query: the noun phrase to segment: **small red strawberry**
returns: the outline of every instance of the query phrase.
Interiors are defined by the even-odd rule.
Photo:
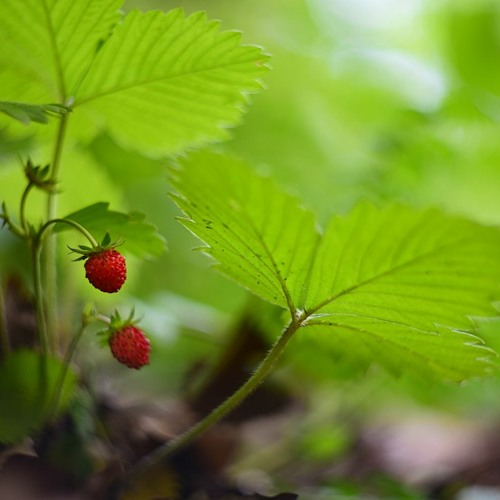
[[[137,369],[149,364],[149,360],[151,348],[149,340],[141,330],[132,324],[128,324],[113,332],[109,338],[109,343],[112,354],[120,363],[124,364],[130,368]]]
[[[100,244],[94,241],[91,247],[82,245],[77,248],[69,247],[71,251],[80,255],[76,260],[85,260],[86,277],[95,288],[107,293],[114,293],[119,291],[126,280],[126,262],[124,257],[115,248],[123,242],[119,241],[112,241],[109,233],[106,233]]]
[[[86,277],[91,284],[96,288],[107,293],[114,293],[119,291],[126,280],[126,262],[124,257],[114,248],[110,248],[92,253],[87,258],[84,265],[86,272]]]

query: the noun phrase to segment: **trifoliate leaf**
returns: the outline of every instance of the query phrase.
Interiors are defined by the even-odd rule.
[[[40,429],[52,410],[51,406],[58,400],[57,410],[61,411],[68,405],[76,383],[76,375],[71,369],[67,370],[61,390],[57,389],[62,381],[63,366],[62,362],[54,358],[44,357],[32,351],[18,351],[8,357],[0,366],[0,399],[2,406],[0,413],[0,443],[13,443]]]
[[[301,320],[307,330],[296,333],[303,336],[308,331],[322,338],[324,346],[338,354],[343,352],[368,362],[376,362],[394,371],[409,371],[433,374],[443,379],[457,381],[470,376],[484,374],[491,366],[491,351],[484,347],[472,318],[498,316],[498,311],[491,305],[500,299],[500,231],[459,218],[448,216],[435,209],[420,211],[398,205],[381,209],[369,204],[360,204],[345,217],[334,217],[318,241],[312,215],[300,209],[297,201],[281,192],[270,180],[260,176],[244,165],[228,158],[198,154],[183,162],[173,174],[173,184],[181,195],[174,198],[188,217],[182,222],[208,246],[204,250],[218,261],[218,269],[267,300],[295,312],[302,311]]]
[[[293,309],[300,301],[318,235],[315,229],[315,222],[313,214],[301,207],[297,199],[279,190],[271,178],[259,176],[243,163],[222,155],[206,153],[197,153],[182,161],[178,168],[171,171],[171,181],[182,196],[173,198],[188,216],[180,221],[207,245],[201,249],[214,258],[220,271],[271,303]]]
[[[108,232],[112,241],[121,240],[125,242],[123,249],[139,257],[159,256],[166,250],[166,241],[157,231],[157,227],[144,221],[145,216],[138,212],[125,213],[109,210],[109,204],[105,202],[99,202],[67,215],[65,218],[77,222],[87,229],[100,242]],[[57,223],[54,230],[60,232],[71,228],[67,224]]]

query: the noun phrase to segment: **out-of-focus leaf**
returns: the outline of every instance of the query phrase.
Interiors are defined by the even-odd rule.
[[[105,202],[99,202],[67,215],[65,218],[79,223],[89,231],[100,241],[105,234],[109,232],[113,240],[123,240],[125,250],[139,257],[154,256],[159,256],[166,250],[166,240],[157,232],[157,228],[153,225],[144,221],[145,216],[138,212],[131,212],[127,214],[115,211],[109,210],[109,204]],[[57,233],[69,229],[70,225],[58,223],[54,226]]]
[[[7,443],[13,443],[20,440],[30,433],[39,429],[47,417],[49,410],[55,399],[57,386],[60,382],[63,368],[62,362],[54,358],[44,357],[32,351],[18,351],[7,358],[0,367],[0,399],[1,403],[0,420],[0,442]],[[59,396],[57,410],[61,411],[67,406],[73,393],[77,378],[75,373],[68,368]]]
[[[32,121],[44,124],[48,122],[48,117],[53,116],[61,116],[66,114],[71,111],[68,107],[57,104],[50,104],[36,105],[14,102],[0,101],[0,111],[4,113],[26,125]]]

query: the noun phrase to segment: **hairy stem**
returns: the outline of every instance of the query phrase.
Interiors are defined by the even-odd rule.
[[[222,419],[233,410],[252,393],[256,390],[259,385],[264,381],[271,372],[289,340],[301,325],[301,323],[298,319],[294,319],[282,333],[251,377],[237,390],[203,419],[194,425],[184,433],[161,446],[139,461],[131,470],[127,478],[127,482],[131,483],[139,476],[148,469],[162,460],[168,459],[190,444],[208,429]]]

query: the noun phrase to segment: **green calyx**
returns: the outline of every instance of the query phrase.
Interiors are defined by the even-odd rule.
[[[51,176],[50,169],[50,165],[43,166],[34,166],[30,159],[28,159],[27,163],[24,169],[24,172],[27,178],[30,185],[38,187],[40,189],[50,193],[55,191],[56,182]]]
[[[115,311],[110,317],[96,316],[96,318],[106,323],[107,327],[103,330],[97,332],[97,336],[102,336],[102,344],[106,345],[113,334],[118,331],[124,328],[129,326],[133,326],[138,324],[141,318],[135,318],[135,309],[133,308],[127,318],[122,318],[119,312]]]
[[[80,255],[75,261],[84,260],[88,258],[89,256],[103,252],[107,250],[113,249],[123,244],[123,240],[118,240],[112,241],[110,234],[107,231],[101,242],[97,244],[90,246],[84,245],[80,245],[76,248],[68,247],[71,251]]]

